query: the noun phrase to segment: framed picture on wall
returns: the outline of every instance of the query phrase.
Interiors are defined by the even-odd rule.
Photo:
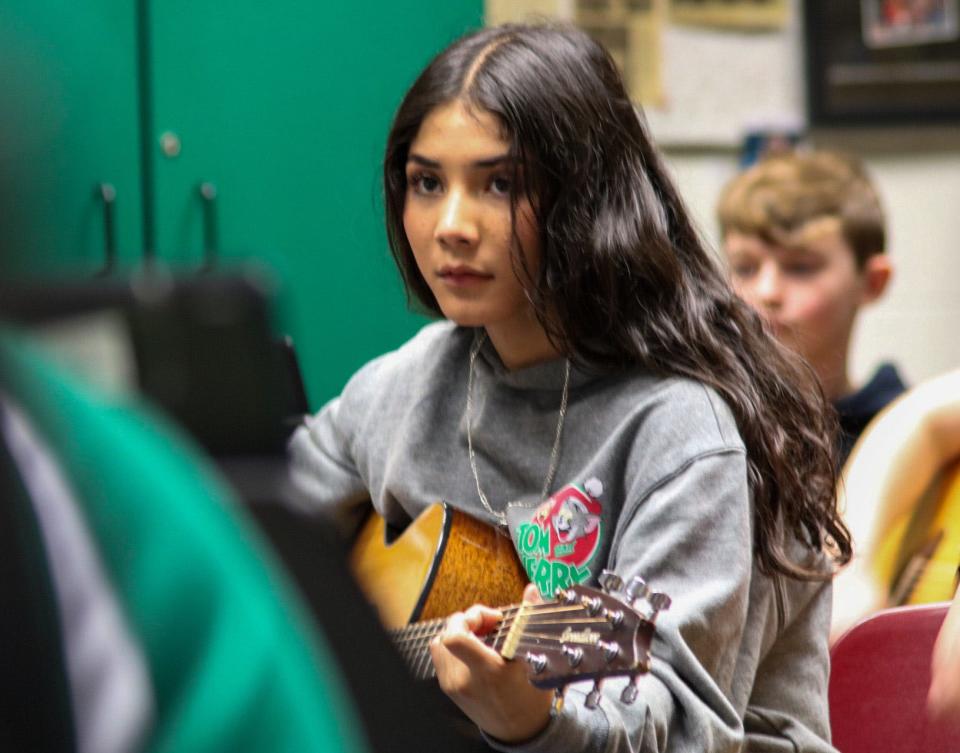
[[[805,0],[804,8],[808,107],[810,125],[823,126],[943,123],[960,121],[960,0]]]

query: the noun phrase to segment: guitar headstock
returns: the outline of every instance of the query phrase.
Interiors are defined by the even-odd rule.
[[[602,590],[577,585],[557,592],[555,601],[519,607],[501,653],[506,657],[526,661],[530,683],[545,689],[561,689],[573,681],[591,679],[595,681],[594,689],[588,696],[586,705],[594,709],[600,700],[600,682],[607,677],[629,676],[633,679],[649,671],[651,642],[658,613],[670,606],[670,598],[664,594],[650,591],[643,579],[635,578],[625,585],[613,572],[605,571],[600,579]],[[637,696],[636,684],[630,682],[620,698],[630,704]]]

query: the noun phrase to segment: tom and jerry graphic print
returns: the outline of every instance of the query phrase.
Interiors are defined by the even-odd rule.
[[[574,484],[565,486],[539,505],[528,522],[519,523],[514,533],[516,548],[530,581],[534,583],[544,597],[551,597],[558,589],[585,582],[590,576],[589,564],[599,549],[603,534],[601,518],[601,504],[598,498],[602,495],[603,487],[599,479],[591,478],[581,486]]]

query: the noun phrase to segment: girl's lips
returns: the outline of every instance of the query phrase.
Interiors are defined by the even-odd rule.
[[[478,285],[492,280],[494,276],[466,268],[457,268],[441,270],[438,275],[445,283],[454,287],[464,287]]]

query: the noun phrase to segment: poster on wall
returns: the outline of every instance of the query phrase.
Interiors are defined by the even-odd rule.
[[[486,25],[493,26],[508,23],[514,23],[535,22],[541,20],[560,17],[560,0],[484,0],[484,16]]]
[[[628,92],[632,100],[643,106],[661,106],[665,98],[662,80],[662,33],[664,21],[663,0],[575,0],[574,22],[608,49],[622,73]]]
[[[960,34],[958,28],[957,0],[861,0],[861,13],[864,42],[873,49],[896,46],[933,44],[957,39]]]
[[[809,117],[812,124],[822,126],[944,123],[960,121],[960,30],[958,26],[958,0],[862,0],[858,3],[829,0],[808,0],[804,5],[806,36],[806,55]]]
[[[716,26],[743,29],[772,29],[785,27],[788,17],[788,0],[670,0],[670,21],[676,23],[705,26]]]
[[[805,124],[802,83],[797,67],[800,60],[798,18],[794,0],[720,0],[719,6],[745,5],[756,14],[738,15],[744,26],[673,23],[671,12],[676,0],[485,0],[487,24],[548,18],[574,22],[604,44],[622,70],[631,99],[643,106],[650,129],[660,145],[737,149],[749,131],[795,132]],[[705,11],[714,0],[687,3],[687,10]],[[772,21],[778,24],[786,17],[786,25],[780,29]]]

